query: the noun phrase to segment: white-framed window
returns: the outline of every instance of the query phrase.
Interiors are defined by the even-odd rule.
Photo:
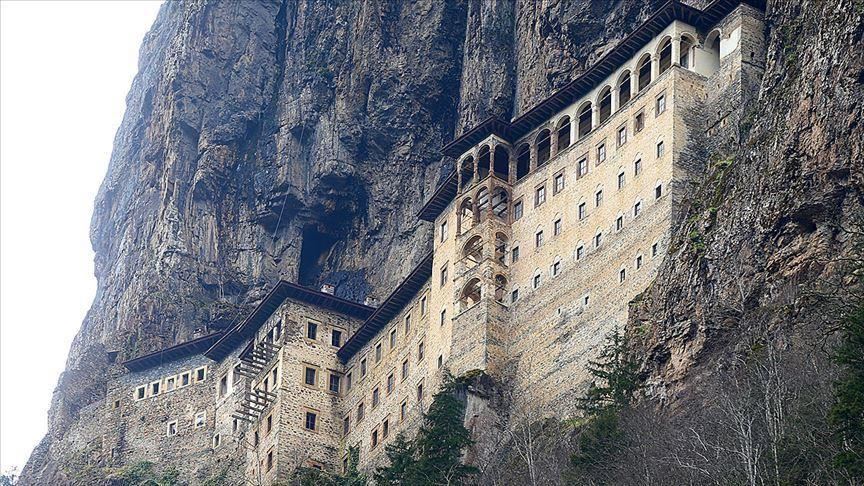
[[[177,380],[175,376],[172,376],[165,378],[165,391],[167,392],[174,391],[176,388]]]
[[[178,385],[178,388],[181,388],[187,386],[191,383],[191,372],[188,371],[186,372],[181,373]]]
[[[161,390],[161,381],[155,381],[150,384],[150,396],[156,396],[160,394]]]
[[[147,388],[146,385],[141,385],[136,388],[134,393],[133,396],[134,400],[137,401],[144,399],[146,396],[146,392]]]
[[[659,116],[661,114],[666,111],[666,99],[665,92],[656,97],[656,111],[655,116]]]
[[[304,427],[306,430],[315,431],[317,430],[317,413],[307,410],[305,413]]]
[[[201,382],[206,380],[206,367],[200,367],[195,370],[195,381],[197,382]]]
[[[175,436],[177,435],[178,431],[178,422],[175,420],[167,423],[166,432],[166,436],[170,437]]]
[[[316,340],[318,332],[318,324],[314,322],[308,321],[307,324],[306,334],[306,338],[312,340]]]
[[[206,411],[200,411],[195,414],[193,423],[195,428],[205,427],[206,423]]]
[[[619,147],[624,145],[627,141],[627,129],[626,124],[618,129],[617,136],[617,142]]]

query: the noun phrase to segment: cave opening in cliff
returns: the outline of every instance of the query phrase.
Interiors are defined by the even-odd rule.
[[[303,230],[303,234],[298,273],[298,283],[304,286],[316,288],[322,273],[327,263],[327,259],[333,246],[339,240],[336,236],[321,230],[318,226],[308,225]]]

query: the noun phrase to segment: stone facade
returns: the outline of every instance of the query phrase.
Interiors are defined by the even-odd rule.
[[[710,30],[701,29],[673,19],[603,79],[515,140],[493,131],[456,157],[456,191],[436,212],[432,257],[423,260],[424,278],[411,277],[376,309],[348,304],[325,292],[308,291],[274,297],[205,353],[155,365],[147,370],[119,375],[111,381],[104,416],[112,432],[102,438],[103,446],[121,464],[147,459],[176,465],[186,477],[200,479],[214,470],[200,471],[200,459],[233,466],[255,485],[286,481],[298,466],[341,470],[349,446],[359,446],[361,469],[371,470],[384,461],[384,445],[399,433],[414,434],[446,371],[459,375],[481,369],[494,379],[510,380],[518,408],[533,407],[543,415],[565,417],[574,412],[574,400],[588,385],[587,361],[595,357],[607,333],[627,322],[629,304],[652,283],[694,185],[704,173],[705,148],[734,141],[764,59],[762,13],[741,5]],[[488,427],[489,404],[477,394],[470,396],[466,425]],[[192,381],[177,386],[187,372]]]

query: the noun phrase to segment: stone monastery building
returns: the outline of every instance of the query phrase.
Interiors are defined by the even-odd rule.
[[[384,459],[384,445],[399,433],[414,434],[446,369],[456,377],[477,369],[514,387],[517,407],[531,406],[550,416],[567,417],[588,384],[587,361],[595,357],[607,334],[628,321],[628,305],[653,282],[681,216],[712,152],[736,143],[746,104],[755,96],[764,66],[763,0],[717,0],[701,11],[671,0],[574,81],[511,122],[489,118],[444,147],[443,152],[455,160],[455,169],[424,206],[418,218],[435,225],[431,253],[375,308],[335,297],[331,287],[314,290],[281,280],[243,321],[223,332],[208,335],[122,363],[109,385],[106,401],[81,410],[82,417],[103,423],[103,453],[121,465],[144,460],[176,466],[185,477],[196,478],[203,463],[232,464],[255,484],[287,480],[298,465],[341,471],[349,446],[359,446],[359,469],[371,470]],[[473,432],[483,427],[484,398],[469,394],[465,424]]]

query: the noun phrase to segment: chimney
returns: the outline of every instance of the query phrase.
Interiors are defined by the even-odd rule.
[[[367,296],[364,301],[364,305],[371,307],[377,308],[379,304],[378,299],[375,298],[371,296]]]
[[[335,289],[334,285],[328,284],[323,284],[320,289],[321,292],[327,294],[334,295]]]

